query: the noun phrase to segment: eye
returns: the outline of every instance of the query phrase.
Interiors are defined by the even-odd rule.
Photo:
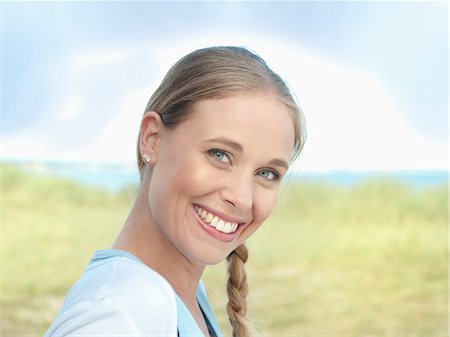
[[[263,169],[259,171],[256,174],[267,180],[272,181],[276,181],[280,179],[281,177],[279,173],[273,170],[269,169]]]
[[[209,154],[214,160],[226,163],[231,163],[230,157],[229,156],[225,151],[218,149],[212,149],[208,151]]]

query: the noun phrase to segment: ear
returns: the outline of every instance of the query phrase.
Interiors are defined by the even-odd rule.
[[[150,162],[154,162],[157,159],[158,145],[164,125],[158,112],[150,111],[145,113],[142,119],[140,129],[140,133],[139,146],[141,158],[145,154],[149,155],[151,158]]]

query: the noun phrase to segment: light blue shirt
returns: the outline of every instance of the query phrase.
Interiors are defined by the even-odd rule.
[[[79,281],[75,283],[66,296],[64,303],[57,317],[43,337],[82,336],[161,336],[203,336],[203,333],[187,308],[167,281],[159,274],[147,266],[135,256],[130,253],[119,250],[102,250],[96,252]],[[221,333],[207,298],[203,284],[200,282],[197,289],[196,297],[210,331],[218,337],[222,337]]]

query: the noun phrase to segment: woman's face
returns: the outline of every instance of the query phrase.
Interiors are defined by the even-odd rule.
[[[271,94],[241,93],[226,98],[201,100],[194,107],[194,111],[174,129],[162,129],[157,146],[148,193],[150,211],[154,222],[167,244],[174,248],[192,263],[215,264],[225,259],[227,255],[246,240],[263,222],[270,214],[276,201],[281,177],[286,174],[294,143],[294,129],[291,117],[286,108]]]

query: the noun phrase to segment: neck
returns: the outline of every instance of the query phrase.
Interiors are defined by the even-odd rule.
[[[149,267],[158,273],[166,279],[186,305],[190,306],[196,304],[196,293],[197,287],[205,266],[200,264],[195,264],[188,260],[173,244],[161,230],[153,221],[150,212],[145,194],[145,187],[139,193],[139,194],[120,233],[111,248],[124,250],[130,252],[140,259]]]

